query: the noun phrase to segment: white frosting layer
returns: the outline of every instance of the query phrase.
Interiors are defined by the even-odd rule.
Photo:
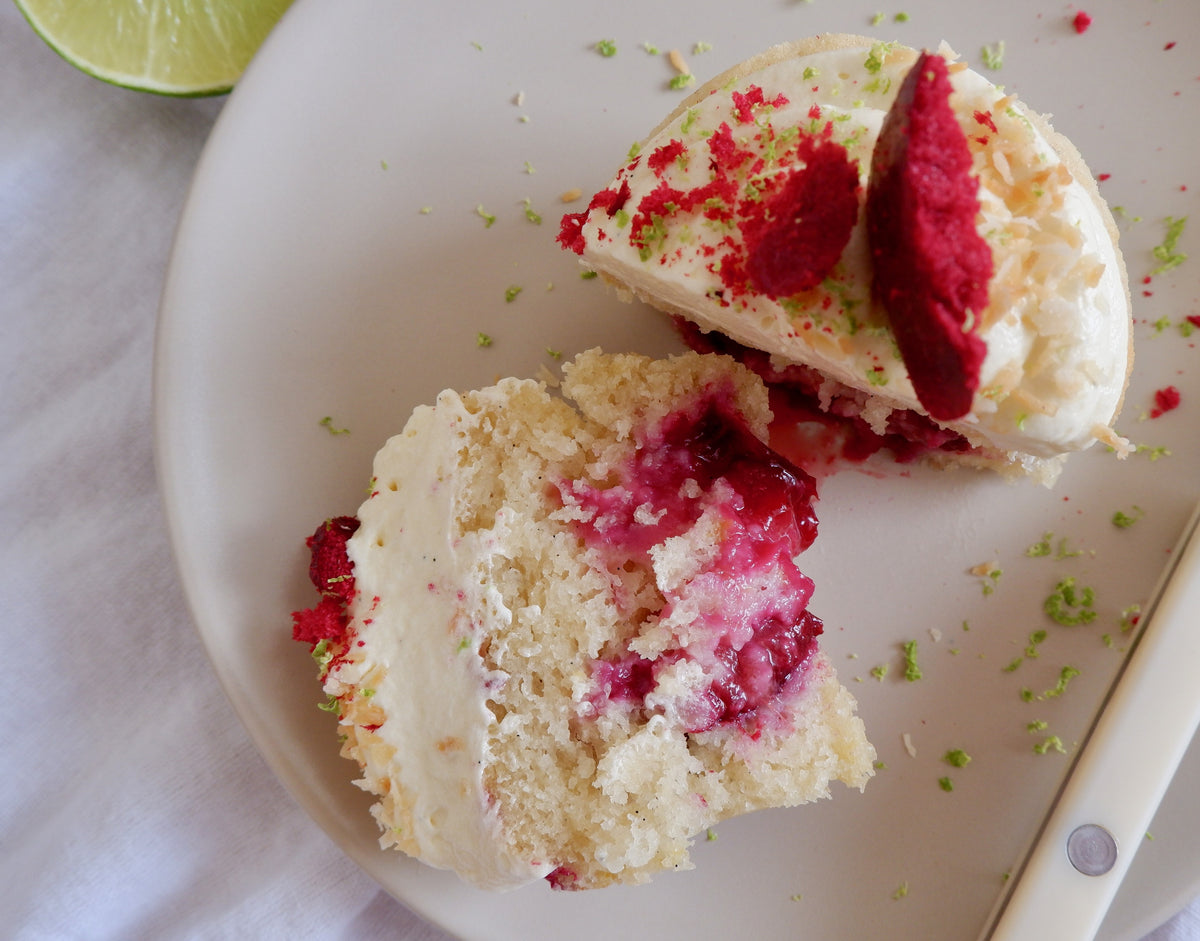
[[[786,361],[806,364],[895,408],[922,412],[883,313],[871,301],[871,270],[863,213],[872,150],[884,117],[916,55],[911,49],[867,45],[778,60],[699,97],[642,146],[640,156],[618,174],[613,190],[627,182],[632,192],[621,213],[592,210],[583,229],[583,262],[657,305]],[[1088,447],[1099,436],[1110,442],[1128,371],[1130,316],[1124,272],[1108,214],[1024,111],[982,76],[965,68],[952,69],[953,105],[969,141],[980,186],[979,233],[991,244],[996,268],[988,310],[980,315],[980,335],[989,347],[971,412],[949,426],[976,443],[1042,458]],[[706,184],[713,173],[707,141],[723,122],[731,126],[737,144],[767,159],[742,185],[781,171],[774,154],[794,132],[820,133],[827,125],[861,170],[860,216],[840,263],[819,288],[778,302],[757,293],[730,297],[714,262],[741,239],[734,226],[714,224],[699,211],[666,214],[650,239],[630,239],[642,197],[664,184],[684,192]],[[740,122],[731,95],[759,86],[767,103],[786,95],[787,104],[754,109],[753,122]],[[670,141],[682,141],[687,153],[656,173],[648,157]]]
[[[501,538],[505,520],[498,518],[494,529],[454,541],[457,479],[462,429],[473,420],[454,392],[441,393],[435,407],[417,408],[402,434],[391,439],[375,457],[375,491],[359,510],[360,527],[347,546],[354,568],[357,592],[351,625],[361,646],[351,645],[350,660],[332,670],[326,688],[336,694],[346,685],[370,684],[370,702],[387,716],[375,733],[389,748],[361,748],[365,784],[398,787],[409,812],[390,820],[384,801],[374,811],[385,831],[398,826],[401,838],[416,842],[416,855],[432,866],[451,869],[481,888],[510,888],[543,877],[551,867],[507,854],[501,821],[482,783],[490,728],[496,721],[486,704],[486,687],[504,678],[487,675],[478,651],[479,639],[511,617],[486,574]]]

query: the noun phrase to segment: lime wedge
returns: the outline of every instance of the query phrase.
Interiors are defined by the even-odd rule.
[[[168,95],[195,96],[219,94],[229,91],[292,0],[68,0],[15,0],[34,30],[62,57],[85,72],[107,82],[129,88]]]

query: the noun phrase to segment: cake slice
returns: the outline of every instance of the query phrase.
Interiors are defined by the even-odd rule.
[[[1039,115],[962,63],[946,47],[932,54],[861,37],[831,34],[773,48],[706,83],[675,110],[583,210],[564,216],[559,241],[621,292],[678,317],[694,347],[737,355],[770,382],[777,414],[774,441],[787,443],[790,421],[844,422],[861,452],[888,447],[900,458],[985,466],[1053,482],[1065,456],[1100,441],[1124,454],[1129,445],[1114,431],[1132,361],[1130,295],[1114,222],[1077,150]]]
[[[874,754],[851,696],[818,646],[823,623],[808,607],[814,586],[796,562],[816,536],[815,482],[764,444],[769,416],[766,391],[755,375],[726,357],[689,353],[663,360],[591,351],[565,366],[561,394],[535,381],[508,379],[478,392],[444,392],[377,453],[370,495],[355,516],[328,520],[309,539],[312,578],[323,600],[294,616],[294,636],[311,646],[344,743],[341,753],[361,766],[360,786],[373,794],[383,842],[486,889],[506,889],[544,878],[558,889],[644,882],[660,870],[690,868],[689,843],[717,821],[761,808],[796,805],[827,796],[834,780],[861,789],[873,773]]]

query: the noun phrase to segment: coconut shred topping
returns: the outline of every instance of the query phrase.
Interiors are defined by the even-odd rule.
[[[873,274],[865,211],[875,142],[917,53],[893,44],[868,44],[776,60],[690,102],[651,138],[583,212],[565,216],[559,242],[581,255],[583,263],[665,309],[785,362],[814,366],[832,382],[870,393],[895,409],[928,414],[918,399],[888,318],[872,289]],[[975,230],[993,253],[986,307],[969,311],[967,326],[986,346],[965,414],[942,423],[976,445],[1047,459],[1101,441],[1123,448],[1111,426],[1122,399],[1129,363],[1129,299],[1111,218],[1071,148],[1015,100],[961,62],[945,46],[938,52],[949,62],[950,102],[969,149],[971,174],[978,180]]]

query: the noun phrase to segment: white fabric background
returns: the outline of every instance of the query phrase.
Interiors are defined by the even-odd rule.
[[[37,39],[11,3],[0,5],[0,552],[0,619],[4,648],[0,730],[0,935],[21,939],[244,938],[296,937],[433,941],[447,937],[385,894],[335,847],[294,803],[262,762],[223,696],[190,622],[168,544],[153,464],[151,374],[156,308],[171,241],[192,170],[223,100],[170,100],[106,86],[72,69]],[[1151,935],[1154,941],[1200,940],[1200,903]]]

